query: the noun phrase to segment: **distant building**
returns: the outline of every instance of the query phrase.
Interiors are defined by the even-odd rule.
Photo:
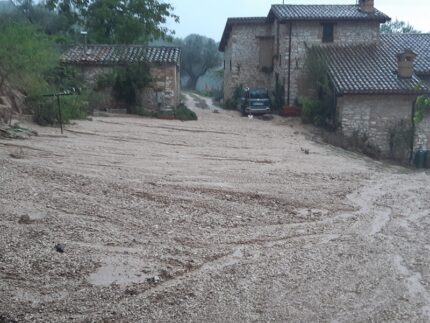
[[[134,45],[92,45],[84,46],[82,45],[71,48],[62,55],[60,59],[63,64],[79,67],[84,78],[89,83],[95,83],[100,75],[111,73],[115,67],[129,65],[141,62],[146,62],[150,64],[150,73],[153,79],[152,84],[141,92],[141,100],[144,107],[154,110],[163,109],[171,109],[177,107],[180,102],[180,56],[181,52],[179,48],[169,47],[149,47]]]
[[[429,91],[427,86],[421,91],[417,91],[417,85],[430,83],[430,34],[414,34],[390,35],[380,34],[380,24],[387,22],[390,18],[375,8],[373,0],[359,0],[353,5],[273,5],[268,15],[264,17],[236,18],[228,18],[219,48],[224,54],[224,99],[232,98],[236,86],[267,87],[272,94],[278,86],[284,87],[286,105],[293,106],[310,92],[305,80],[304,66],[308,50],[312,47],[319,47],[329,66],[329,73],[336,99],[336,121],[340,126],[339,130],[348,137],[358,130],[365,131],[373,144],[380,148],[383,154],[388,154],[390,146],[388,129],[401,120],[412,120],[414,105],[417,95]],[[426,115],[425,120],[416,129],[415,148],[421,146],[430,150],[430,115]]]

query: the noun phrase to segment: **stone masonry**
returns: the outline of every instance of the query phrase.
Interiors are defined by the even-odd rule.
[[[173,64],[165,65],[153,65],[150,69],[150,73],[153,80],[150,86],[142,90],[140,98],[144,107],[152,110],[165,109],[172,109],[179,105],[180,101],[179,68]],[[113,72],[115,68],[108,66],[82,66],[80,69],[86,83],[93,86],[97,81],[98,77],[104,74],[109,74]],[[114,101],[112,99],[108,108],[117,108]]]
[[[237,86],[258,87],[269,87],[271,75],[267,73],[262,72],[262,68],[259,57],[259,39],[265,37],[272,36],[271,26],[263,24],[261,25],[237,25],[233,27],[233,31],[228,42],[224,56],[224,97],[227,99],[233,97],[234,91]]]
[[[399,121],[404,120],[411,122],[413,115],[413,105],[417,96],[411,95],[349,95],[338,98],[337,105],[338,121],[340,122],[342,134],[348,137],[356,135],[366,135],[371,143],[379,148],[384,156],[390,156],[390,148],[389,131],[398,125]],[[415,135],[415,141],[414,146],[417,148],[422,146],[425,150],[430,150],[430,114],[427,114],[422,122],[417,125]]]
[[[289,46],[289,28],[292,28],[290,79],[290,91],[291,105],[303,95],[299,85],[303,77],[303,71],[306,55],[306,50],[314,45],[332,46],[341,44],[352,45],[377,43],[379,38],[379,23],[354,21],[346,22],[338,22],[334,27],[334,42],[329,44],[322,44],[322,25],[318,22],[305,22],[279,23],[276,19],[273,23],[251,24],[237,24],[233,26],[225,51],[224,99],[232,98],[235,87],[242,85],[252,87],[268,87],[271,93],[275,90],[277,74],[279,84],[284,84],[286,96],[288,92]],[[259,55],[260,37],[273,37],[274,42],[273,61],[273,73],[263,72],[259,63],[260,59]]]

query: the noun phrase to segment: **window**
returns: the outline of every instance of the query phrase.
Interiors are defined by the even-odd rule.
[[[322,38],[323,43],[330,43],[334,41],[334,24],[330,23],[324,23],[323,26],[323,40]]]
[[[261,68],[272,69],[273,67],[273,61],[274,43],[274,39],[271,37],[261,37],[259,40],[259,63]]]

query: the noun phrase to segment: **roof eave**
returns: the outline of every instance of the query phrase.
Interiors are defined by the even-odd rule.
[[[421,91],[413,89],[405,90],[388,90],[384,89],[376,90],[347,90],[343,89],[345,90],[339,90],[337,93],[338,96],[355,95],[419,95],[424,94],[427,92],[423,90]]]
[[[338,17],[309,17],[307,18],[275,18],[277,19],[282,23],[292,22],[309,21],[341,21],[343,22],[348,21],[352,22],[353,20],[354,22],[361,21],[363,22],[368,21],[376,21],[380,23],[386,23],[386,22],[391,20],[391,18],[362,18]]]

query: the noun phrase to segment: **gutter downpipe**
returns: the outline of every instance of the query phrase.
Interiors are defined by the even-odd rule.
[[[414,160],[414,144],[416,131],[415,116],[416,110],[416,106],[417,98],[416,98],[413,103],[412,106],[412,116],[411,120],[412,124],[412,136],[410,146],[410,164],[412,164]]]
[[[289,107],[290,105],[290,95],[291,87],[290,83],[291,79],[291,61],[292,51],[291,47],[292,41],[292,23],[290,20],[289,29],[289,57],[288,62],[289,60],[288,67],[288,80],[287,99],[287,103]]]

